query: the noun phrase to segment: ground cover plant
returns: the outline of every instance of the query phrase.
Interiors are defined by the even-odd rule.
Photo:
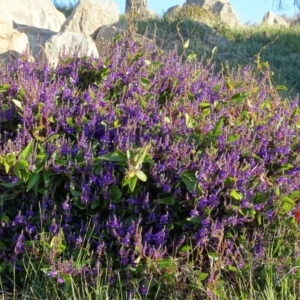
[[[269,67],[264,62],[258,62],[255,68],[249,66],[217,73],[212,63],[172,51],[163,51],[152,44],[143,45],[134,34],[116,39],[107,55],[99,59],[62,57],[58,66],[54,70],[38,62],[28,62],[26,55],[0,70],[0,254],[1,288],[3,296],[17,298],[21,292],[23,298],[71,299],[220,299],[236,297],[240,299],[296,299],[299,295],[298,281],[300,277],[299,266],[300,179],[299,150],[300,110],[296,99],[282,99],[279,94],[283,86],[273,86]]]

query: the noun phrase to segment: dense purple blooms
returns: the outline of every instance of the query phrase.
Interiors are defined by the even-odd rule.
[[[60,63],[55,70],[20,61],[10,66],[0,79],[0,85],[5,83],[10,85],[0,96],[0,193],[7,197],[1,204],[1,240],[6,245],[0,250],[1,256],[10,257],[23,254],[25,241],[31,240],[34,235],[37,242],[41,240],[39,233],[45,231],[50,236],[48,242],[54,244],[53,238],[63,239],[70,254],[77,247],[89,248],[99,260],[108,252],[116,257],[116,265],[135,268],[139,257],[156,260],[173,253],[190,237],[195,245],[202,249],[217,246],[221,237],[243,228],[252,230],[250,223],[260,216],[271,223],[277,218],[273,208],[278,201],[276,186],[283,197],[300,189],[299,131],[295,125],[300,119],[294,103],[284,102],[266,87],[266,77],[257,84],[257,91],[241,100],[242,95],[252,82],[249,67],[235,75],[244,78],[245,84],[229,90],[222,75],[212,76],[212,66],[205,67],[202,62],[185,63],[173,52],[161,55],[151,46],[142,50],[133,40],[125,43],[122,39],[107,58],[74,60]],[[57,278],[58,284],[65,282],[61,274],[77,274],[72,266],[58,262],[48,276]],[[263,243],[258,237],[253,248],[256,257],[263,255]],[[234,242],[228,237],[227,245],[228,253],[236,251]],[[142,162],[138,163],[140,149],[149,149]],[[137,175],[136,182],[126,183],[126,177]],[[11,99],[21,100],[22,108],[15,106]],[[33,145],[29,155],[23,152],[29,145]],[[89,240],[87,247],[84,237],[87,233]],[[142,295],[148,291],[143,286]],[[245,263],[239,259],[240,267]],[[16,194],[11,193],[12,186]]]

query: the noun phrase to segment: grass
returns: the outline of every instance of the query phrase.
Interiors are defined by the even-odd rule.
[[[195,257],[194,251],[190,250],[182,255],[182,260],[174,260],[172,266],[167,270],[151,280],[149,286],[143,287],[142,277],[128,282],[118,282],[113,286],[106,283],[111,272],[119,272],[103,268],[94,270],[92,278],[88,278],[82,275],[80,279],[74,279],[71,275],[65,278],[65,286],[60,285],[56,277],[49,276],[50,270],[45,267],[46,263],[45,255],[54,257],[58,254],[60,245],[51,240],[51,247],[46,247],[46,242],[41,246],[37,257],[28,256],[26,260],[27,264],[25,282],[26,288],[20,295],[18,286],[12,291],[6,291],[6,279],[1,276],[0,289],[0,299],[117,299],[206,299],[237,299],[246,300],[263,299],[267,300],[278,299],[300,299],[300,283],[298,277],[292,276],[300,270],[300,260],[295,266],[289,258],[299,253],[299,233],[297,229],[292,229],[284,223],[278,228],[263,227],[260,233],[265,241],[271,241],[263,257],[254,259],[249,257],[247,266],[240,271],[238,257],[230,257],[233,261],[232,269],[239,281],[232,283],[230,275],[209,281],[208,286],[204,286],[205,274],[192,268],[193,260],[202,258]],[[265,28],[251,26],[235,29],[231,29],[211,18],[213,22],[208,26],[198,21],[207,18],[205,12],[195,10],[191,12],[184,11],[172,17],[150,19],[146,21],[131,19],[138,33],[145,35],[155,41],[158,46],[167,51],[176,47],[186,60],[194,56],[214,62],[217,70],[223,70],[224,74],[235,72],[238,68],[249,64],[258,65],[262,62],[267,62],[274,73],[271,79],[274,85],[285,85],[288,89],[282,91],[282,97],[295,98],[300,90],[300,26],[287,29]],[[89,258],[79,247],[77,255],[73,259],[73,266],[75,270],[80,269]],[[222,259],[226,258],[224,248],[218,257],[210,257],[211,272],[222,269]],[[54,1],[57,8],[67,16],[72,12],[74,3],[59,5]],[[128,28],[128,18],[121,15],[120,21],[116,26],[123,28]],[[141,287],[152,292],[141,294]],[[61,268],[64,268],[65,259],[61,257]],[[243,250],[247,255],[247,244]],[[49,242],[46,236],[45,241]]]

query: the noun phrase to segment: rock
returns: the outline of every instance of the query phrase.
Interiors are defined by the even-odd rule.
[[[44,29],[31,26],[20,26],[15,29],[18,31],[26,35],[29,44],[28,47],[29,53],[31,53],[33,57],[37,58],[48,40],[57,33],[57,32],[49,30],[50,29]]]
[[[220,18],[220,20],[226,24],[230,27],[234,27],[242,25],[239,19],[235,13],[229,1],[230,0],[186,0],[186,5],[196,5],[201,7],[211,12]]]
[[[206,40],[207,43],[212,46],[219,46],[228,47],[230,43],[229,42],[227,39],[221,36],[217,36],[209,35]]]
[[[179,12],[181,11],[182,7],[181,5],[176,5],[171,7],[164,13],[164,15],[162,16],[167,17],[174,15]]]
[[[99,54],[102,54],[109,49],[113,41],[118,35],[125,36],[127,33],[127,31],[123,29],[117,28],[114,26],[107,26],[107,25],[100,28],[95,39],[95,41]],[[142,41],[144,44],[147,43],[154,43],[152,40],[138,34],[135,34],[135,37]]]
[[[99,54],[96,46],[94,42],[90,37],[86,36],[82,33],[72,32],[68,31],[64,31],[56,34],[49,38],[46,42],[39,55],[39,58],[44,62],[49,64],[54,67],[58,64],[60,55],[64,52],[69,56],[83,57],[84,56],[92,56],[98,59]]]
[[[79,33],[83,33],[85,35],[90,36],[96,33],[99,28],[105,25],[110,25],[119,22],[119,13],[118,8],[116,3],[110,0],[80,0],[76,6],[73,10],[72,14],[68,17],[61,27],[61,31],[65,31],[65,30]]]
[[[290,25],[293,26],[299,26],[300,22],[300,17],[295,18],[293,21],[292,21]]]
[[[20,32],[14,29],[10,29],[5,31],[1,30],[0,31],[0,54],[1,60],[6,60],[12,57],[12,58],[16,58],[22,54],[22,53],[27,51],[27,49],[29,42],[27,37],[26,34]]]
[[[125,14],[127,15],[131,15],[135,17],[142,18],[147,18],[151,17],[151,12],[149,12],[147,4],[147,0],[126,0],[125,9]]]
[[[270,11],[268,11],[264,16],[261,23],[261,26],[271,26],[284,27],[288,28],[289,26],[289,24],[281,17]]]
[[[32,26],[40,28],[49,29],[57,32],[60,30],[62,23],[62,17],[56,9],[51,0],[16,0],[12,1],[4,0],[0,0],[0,23],[9,26],[13,30],[13,24],[24,25]]]

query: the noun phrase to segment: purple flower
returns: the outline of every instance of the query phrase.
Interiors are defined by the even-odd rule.
[[[55,235],[57,234],[59,229],[58,230],[58,225],[56,223],[55,219],[53,219],[51,224],[48,229],[50,233],[53,233],[51,234]]]
[[[18,216],[15,217],[15,222],[17,225],[20,224],[26,224],[26,217],[21,214],[21,211],[19,211]]]
[[[21,233],[17,239],[17,241],[15,246],[14,253],[18,255],[19,254],[23,252],[24,243],[25,239],[23,232],[23,229]]]
[[[64,279],[60,277],[58,279],[57,277],[57,282],[60,284],[64,284]]]
[[[58,276],[58,272],[55,270],[51,270],[47,275],[52,278],[54,278]]]
[[[200,215],[199,214],[199,213],[197,209],[195,207],[192,211],[191,209],[190,215],[193,219],[194,218]]]
[[[62,206],[63,210],[68,211],[70,210],[70,204],[68,202],[70,201],[66,200],[67,201],[63,202]]]

